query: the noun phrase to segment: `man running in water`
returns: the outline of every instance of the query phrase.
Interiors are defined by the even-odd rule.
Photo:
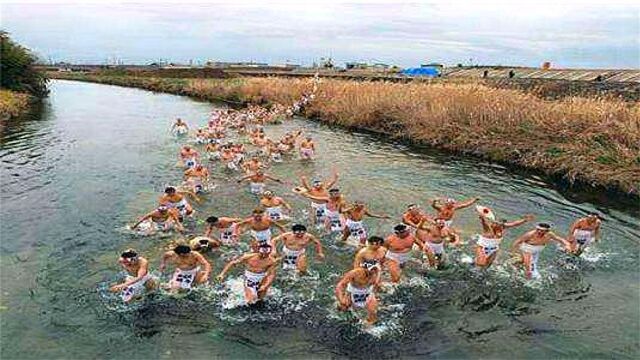
[[[164,195],[160,197],[159,201],[159,205],[168,207],[170,209],[176,209],[179,213],[181,217],[188,216],[192,215],[194,211],[190,204],[187,202],[186,197],[182,194],[190,194],[187,192],[178,192],[174,186],[170,186],[165,188]],[[199,198],[193,194],[192,194],[197,202]]]
[[[171,131],[175,134],[180,135],[186,134],[188,132],[189,128],[187,124],[181,118],[177,118],[175,122],[173,123],[171,127]]]
[[[381,270],[385,262],[386,253],[388,249],[383,246],[384,242],[383,238],[376,236],[371,236],[367,241],[368,246],[359,250],[356,254],[353,265],[354,269],[360,268],[365,261],[370,262],[377,263]],[[376,284],[380,284],[380,279],[376,280]],[[378,272],[379,278],[382,273],[381,271]]]
[[[567,251],[571,251],[571,244],[566,240],[551,232],[551,225],[547,223],[538,223],[535,229],[524,234],[513,243],[512,247],[512,251],[517,252],[521,255],[521,262],[525,269],[525,274],[528,279],[541,277],[540,276],[537,263],[541,252],[549,241],[554,241],[563,245]]]
[[[266,174],[261,170],[259,170],[254,173],[243,177],[236,182],[240,183],[247,180],[250,180],[250,190],[252,194],[259,195],[264,192],[265,185],[265,181],[268,180],[274,181],[282,184],[282,180],[276,178]]]
[[[280,259],[271,256],[272,246],[266,243],[260,245],[256,252],[250,252],[245,254],[239,258],[233,260],[226,264],[221,273],[217,276],[217,280],[221,282],[224,280],[225,276],[230,269],[235,266],[241,264],[245,264],[245,271],[244,275],[245,279],[244,289],[245,299],[248,304],[252,304],[263,299],[274,281],[276,273],[276,264]]]
[[[239,218],[223,217],[210,216],[206,219],[207,227],[204,236],[211,238],[215,228],[219,231],[219,238],[222,244],[228,246],[237,244],[238,240],[238,224],[243,220]]]
[[[260,205],[264,208],[266,212],[272,220],[277,221],[283,220],[287,218],[283,212],[283,207],[287,210],[287,214],[291,212],[292,208],[283,198],[277,196],[271,191],[264,191],[260,200]]]
[[[209,183],[209,170],[201,164],[197,164],[197,165],[188,169],[184,173],[184,178],[186,183],[192,190],[196,194],[204,192],[205,186],[203,185]]]
[[[283,269],[288,270],[293,269],[297,269],[302,275],[306,274],[307,268],[307,263],[306,248],[311,242],[315,243],[316,251],[316,257],[319,259],[324,259],[324,256],[321,243],[316,237],[308,233],[306,226],[299,224],[294,224],[291,228],[292,231],[283,233],[273,239],[273,245],[276,250],[278,241],[283,241],[282,255],[283,253]]]
[[[441,219],[445,221],[447,227],[452,228],[452,223],[455,212],[462,209],[469,207],[481,199],[478,197],[471,199],[464,202],[458,202],[454,199],[448,197],[443,203],[442,199],[434,199],[431,205],[438,213],[436,218]]]
[[[367,317],[366,321],[368,325],[374,324],[377,320],[378,301],[375,295],[375,289],[379,286],[380,274],[380,269],[378,264],[374,261],[367,260],[362,262],[358,268],[355,268],[347,272],[338,283],[335,290],[335,295],[339,304],[337,308],[341,311],[346,311],[350,308],[358,309],[365,308],[367,312]]]
[[[425,219],[420,223],[416,232],[416,238],[424,244],[423,249],[427,257],[430,266],[440,270],[444,266],[445,260],[445,246],[448,238],[451,243],[451,239],[454,238],[456,234],[446,225],[446,221],[442,219],[436,219],[434,223],[428,223]]]
[[[311,137],[307,136],[304,140],[302,140],[299,146],[300,156],[302,160],[311,160],[315,152],[315,145]]]
[[[404,224],[398,224],[393,229],[395,233],[385,238],[384,247],[388,249],[385,256],[385,265],[389,271],[391,276],[391,281],[395,283],[399,283],[404,264],[410,259],[413,246],[415,243],[420,249],[424,248],[423,242],[411,233],[410,228]]]
[[[253,240],[252,245],[254,248],[256,245],[267,244],[271,245],[272,236],[271,227],[274,226],[278,228],[281,233],[285,233],[286,229],[281,225],[274,221],[268,216],[267,216],[262,208],[257,208],[253,210],[253,215],[243,221],[239,225],[239,233],[243,232],[244,227],[250,227]]]
[[[157,281],[150,275],[148,267],[148,261],[146,258],[139,256],[137,252],[133,249],[126,249],[121,255],[118,261],[127,273],[125,281],[121,284],[113,285],[109,290],[113,292],[121,292],[121,297],[124,302],[128,303],[136,298],[140,297],[144,291],[151,291],[157,288]]]
[[[203,284],[208,281],[211,271],[212,266],[200,253],[193,251],[189,245],[180,243],[173,248],[173,250],[165,252],[162,258],[159,270],[163,272],[167,263],[174,264],[176,268],[169,284],[169,288],[174,291],[179,290],[190,290],[193,285]]]
[[[577,256],[580,256],[587,246],[595,241],[599,241],[600,233],[601,221],[597,213],[589,213],[587,217],[581,218],[574,222],[570,229],[567,239],[571,244],[574,252]]]
[[[146,233],[151,234],[157,231],[168,231],[174,227],[180,232],[184,232],[184,228],[181,223],[179,213],[176,209],[172,209],[162,205],[140,218],[135,224],[131,226],[131,230],[135,230],[140,224],[145,222],[149,225],[146,228]]]
[[[487,208],[481,208],[479,212],[479,217],[483,230],[482,235],[479,236],[475,249],[475,265],[482,268],[489,268],[497,256],[500,243],[502,242],[506,229],[519,226],[535,218],[531,215],[526,215],[521,219],[509,222],[505,219],[495,220],[493,213]],[[493,216],[488,216],[490,214]]]
[[[384,219],[389,219],[389,215],[380,215],[371,213],[362,201],[356,201],[351,205],[342,210],[346,220],[343,232],[342,242],[346,242],[351,235],[358,238],[361,244],[365,243],[367,237],[367,233],[362,221],[365,215],[370,217]]]
[[[185,145],[181,148],[179,156],[180,160],[184,166],[190,168],[195,166],[200,160],[200,155],[198,151],[194,149],[189,145]]]
[[[334,170],[331,180],[322,182],[324,181],[315,178],[310,185],[305,175],[300,177],[302,188],[297,188],[293,190],[297,193],[305,192],[309,195],[317,197],[328,197],[328,193],[327,189],[334,186],[338,179],[338,173]],[[316,200],[312,199],[311,206],[312,209],[311,214],[312,223],[314,224],[323,222],[326,215],[326,201]]]

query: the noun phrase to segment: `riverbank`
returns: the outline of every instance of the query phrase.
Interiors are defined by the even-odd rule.
[[[31,100],[29,95],[22,93],[6,90],[0,90],[0,121],[5,121],[25,114],[29,111],[30,105]]]
[[[618,100],[572,97],[551,101],[518,90],[493,88],[478,84],[360,82],[323,79],[318,89],[316,100],[305,109],[305,116],[314,118],[321,122],[377,132],[391,137],[450,151],[478,156],[493,161],[542,172],[550,176],[563,179],[572,184],[586,185],[637,196],[640,174],[640,104]],[[271,102],[290,104],[311,88],[309,79],[262,78],[208,79],[170,79],[105,76],[70,73],[52,73],[50,77],[141,88],[154,91],[185,95],[204,100],[265,104]]]

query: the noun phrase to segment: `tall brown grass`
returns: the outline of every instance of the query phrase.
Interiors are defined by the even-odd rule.
[[[7,90],[0,90],[0,120],[7,120],[11,118],[19,116],[27,112],[29,108],[30,96],[26,94]]]
[[[640,103],[609,99],[567,97],[561,100],[549,101],[528,93],[511,89],[500,89],[472,83],[413,83],[363,82],[323,79],[318,89],[316,99],[305,109],[306,115],[327,123],[376,131],[398,138],[453,151],[472,154],[493,160],[543,171],[548,174],[562,176],[570,181],[603,186],[637,194],[640,181]],[[206,99],[222,99],[255,103],[277,102],[289,105],[312,87],[309,79],[243,78],[222,80],[210,79],[187,79],[179,93]],[[122,78],[120,85],[141,81]],[[154,87],[162,83],[162,79],[155,79]],[[175,84],[166,86],[170,90],[175,88]]]

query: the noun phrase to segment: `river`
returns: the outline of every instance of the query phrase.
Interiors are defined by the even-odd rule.
[[[452,255],[453,266],[440,272],[409,267],[402,285],[383,294],[379,325],[367,331],[349,315],[336,313],[332,292],[339,274],[348,269],[354,249],[335,245],[331,237],[322,237],[328,257],[324,262],[312,261],[310,276],[301,278],[280,275],[266,304],[251,309],[233,306],[233,299],[217,285],[178,298],[157,294],[126,308],[104,290],[107,285],[119,280],[118,254],[126,247],[136,247],[157,268],[162,250],[171,238],[135,236],[124,227],[153,208],[162,189],[181,176],[175,164],[180,143],[167,131],[172,120],[180,116],[191,124],[204,124],[213,105],[181,97],[113,86],[54,80],[50,97],[37,115],[7,123],[0,137],[1,181],[1,282],[0,310],[1,354],[2,359],[103,358],[333,358],[337,357],[370,358],[413,357],[456,358],[638,358],[640,345],[640,210],[637,205],[559,189],[542,179],[482,161],[402,145],[371,134],[344,131],[300,118],[267,129],[267,134],[281,134],[296,127],[312,134],[320,150],[318,158],[310,164],[295,160],[276,165],[268,172],[292,181],[298,173],[328,177],[332,167],[340,172],[339,186],[349,199],[364,199],[372,210],[392,214],[396,220],[365,220],[371,233],[387,235],[407,204],[446,195],[461,199],[478,196],[501,215],[511,219],[528,212],[554,224],[563,236],[575,217],[596,210],[605,216],[602,241],[581,259],[569,259],[549,245],[541,258],[543,281],[527,282],[507,265],[498,265],[485,273],[477,272],[467,263],[470,246]],[[202,204],[196,205],[199,221],[186,224],[190,232],[202,231],[205,215],[247,215],[257,203],[244,186],[222,179]],[[463,210],[455,220],[466,240],[480,229],[473,210]],[[305,202],[291,193],[289,184],[270,187],[293,204],[300,219]],[[529,227],[523,226],[508,233],[507,245]],[[223,265],[219,254],[211,256],[217,274]],[[229,284],[241,273],[234,271]],[[216,167],[214,175],[225,177]]]

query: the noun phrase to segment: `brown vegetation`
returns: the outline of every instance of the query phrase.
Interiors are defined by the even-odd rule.
[[[640,181],[640,105],[636,102],[626,102],[619,100],[572,97],[551,101],[518,90],[493,88],[481,84],[415,83],[363,82],[336,80],[323,80],[319,87],[316,100],[306,109],[306,115],[322,122],[353,128],[367,129],[430,146],[484,157],[491,160],[543,171],[551,175],[560,175],[572,182],[576,181],[637,194]],[[310,89],[310,79],[254,78],[219,80],[192,79],[188,80],[167,79],[113,78],[73,75],[77,79],[123,85],[182,94],[210,100],[227,100],[257,103],[278,102],[288,105]]]
[[[0,90],[0,120],[4,121],[9,119],[15,117],[19,116],[25,113],[29,110],[30,96],[26,94],[7,90]]]

